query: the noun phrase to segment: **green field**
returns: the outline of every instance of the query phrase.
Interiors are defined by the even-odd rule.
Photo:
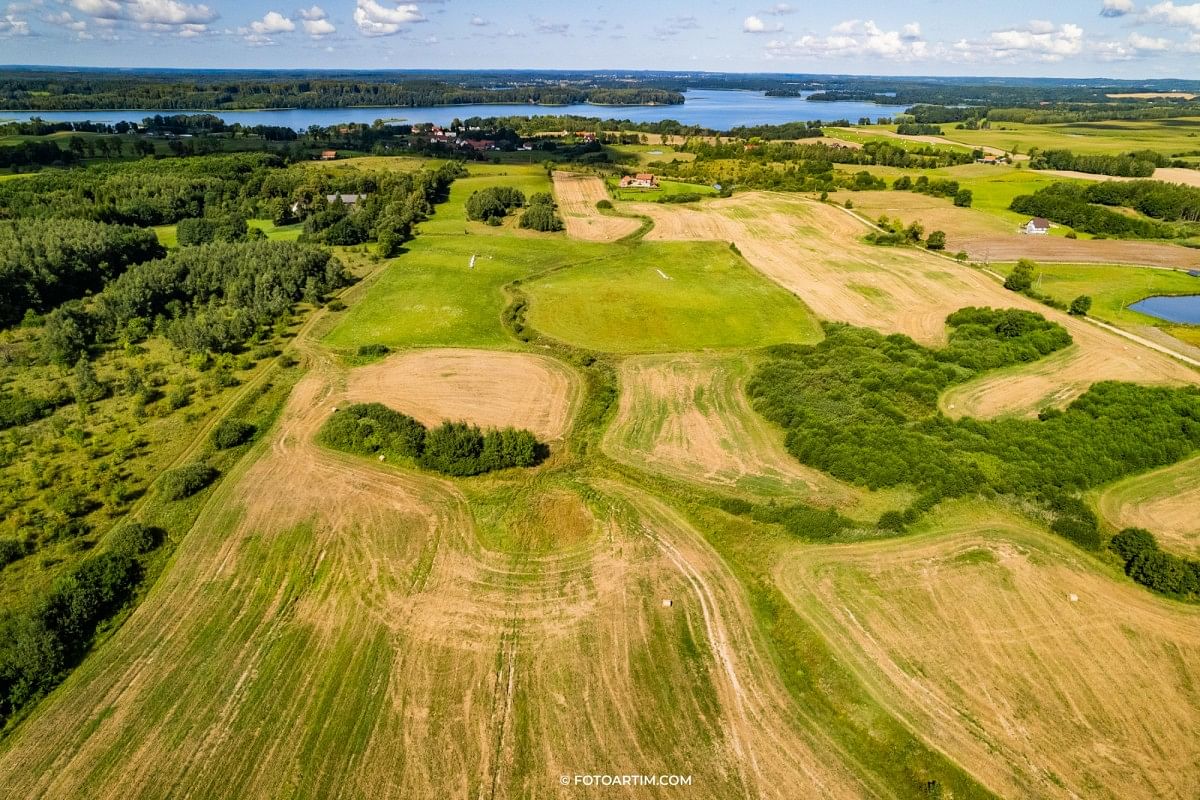
[[[647,352],[761,346],[785,342],[810,343],[822,338],[815,319],[798,299],[761,277],[724,244],[706,243],[644,243],[537,281],[527,287],[531,298],[530,323],[546,334],[581,347],[612,352]]]
[[[942,126],[945,138],[973,146],[985,145],[1026,154],[1031,148],[1048,149],[1067,149],[1080,153],[1117,153],[1148,149],[1168,155],[1200,149],[1200,118],[1181,118],[1166,120],[1086,122],[1044,125],[1003,122],[994,124],[987,130],[960,130],[949,124]]]
[[[660,198],[685,194],[698,194],[704,196],[716,195],[716,190],[707,185],[660,179],[658,189],[644,189],[640,188],[620,189],[616,180],[609,180],[608,185],[610,194],[617,200],[639,202],[656,201]]]
[[[1129,266],[1078,264],[1059,264],[1043,263],[1037,267],[1034,289],[1064,303],[1070,303],[1076,296],[1087,295],[1094,299],[1090,315],[1101,320],[1123,326],[1141,326],[1148,325],[1174,327],[1162,320],[1129,310],[1128,306],[1152,295],[1200,294],[1200,280],[1181,271]],[[992,264],[993,268],[1007,275],[1015,264]]]

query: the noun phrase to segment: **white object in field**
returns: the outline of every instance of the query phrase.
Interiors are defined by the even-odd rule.
[[[378,460],[381,462],[385,461],[385,456],[381,454],[381,455],[378,456]]]
[[[477,256],[474,254],[472,254],[469,264],[469,269],[473,270],[475,265]]]
[[[656,270],[661,277],[666,280],[672,280],[672,278],[661,270],[662,269],[656,269]]]
[[[662,605],[665,609],[673,606],[673,600],[669,599],[665,599],[662,601]]]
[[[1069,595],[1069,601],[1073,603],[1078,602],[1079,598],[1077,594],[1072,593],[1070,594]]]
[[[332,410],[335,414],[338,410],[338,407],[334,406],[332,409]]]

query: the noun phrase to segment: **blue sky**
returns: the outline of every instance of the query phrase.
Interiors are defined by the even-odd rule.
[[[316,0],[319,4],[257,0],[0,0],[0,63],[118,66],[312,68],[609,68],[881,74],[1160,77],[1200,78],[1200,2],[1113,0],[1011,0],[991,4],[966,0],[939,0],[760,3],[737,0],[607,0],[584,4],[530,0],[447,0],[396,3],[391,0]]]

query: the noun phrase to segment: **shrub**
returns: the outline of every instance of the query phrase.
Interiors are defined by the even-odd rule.
[[[109,549],[113,552],[131,556],[138,556],[154,550],[162,541],[164,534],[162,529],[131,521],[123,524],[114,529],[108,536]]]
[[[29,546],[24,542],[20,540],[11,538],[0,538],[0,569],[22,558],[30,552]]]
[[[610,210],[614,208],[613,203],[607,199],[603,199],[596,202],[596,208],[599,210]]]
[[[1032,287],[1035,267],[1034,263],[1026,259],[1020,259],[1013,270],[1006,279],[1004,283],[1004,288],[1017,292],[1023,292],[1027,291]]]
[[[943,231],[935,230],[929,234],[926,243],[926,247],[931,250],[940,251],[945,249],[946,241],[946,235]]]
[[[1126,565],[1143,552],[1157,550],[1157,542],[1149,531],[1139,528],[1126,528],[1113,536],[1108,545],[1121,559]]]
[[[364,455],[380,453],[396,456],[415,458],[422,452],[425,436],[425,429],[416,419],[395,411],[380,403],[353,404],[336,411],[321,429],[320,440],[328,446]]]
[[[1197,583],[1197,576],[1184,559],[1158,550],[1144,550],[1133,558],[1128,565],[1127,571],[1131,578],[1153,590],[1166,594],[1179,596],[1197,593],[1200,588]]]
[[[1070,304],[1069,313],[1075,316],[1087,316],[1092,305],[1092,300],[1090,296],[1082,295],[1075,298]]]
[[[958,207],[971,207],[973,202],[973,194],[972,190],[966,189],[961,189],[954,195],[953,204]]]
[[[361,358],[379,358],[387,355],[391,352],[389,347],[380,343],[361,345],[357,350],[357,356]]]
[[[196,462],[165,472],[160,479],[160,491],[167,500],[179,500],[192,496],[205,488],[215,480],[219,473],[215,468],[201,462]]]
[[[254,424],[238,419],[228,418],[220,421],[212,431],[211,438],[213,445],[219,449],[228,449],[243,444],[253,438],[257,430]]]
[[[519,220],[519,227],[544,232],[554,232],[563,230],[564,225],[551,204],[541,203],[530,204]]]

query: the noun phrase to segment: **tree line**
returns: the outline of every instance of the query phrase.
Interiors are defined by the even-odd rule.
[[[1078,154],[1066,149],[1037,150],[1030,154],[1030,168],[1037,170],[1063,170],[1123,177],[1134,177],[1145,178],[1152,177],[1157,167],[1170,166],[1170,159],[1152,151],[1147,151],[1117,155],[1109,154]]]
[[[900,522],[908,522],[942,498],[994,493],[1018,496],[1040,504],[1056,519],[1058,531],[1089,548],[1099,546],[1096,521],[1077,498],[1080,492],[1124,476],[1173,463],[1200,449],[1200,389],[1139,386],[1113,382],[1098,383],[1063,410],[1047,409],[1038,419],[950,420],[939,411],[938,398],[944,390],[993,369],[1035,361],[1070,344],[1066,330],[1029,311],[966,308],[948,317],[948,346],[935,351],[898,334],[889,336],[841,324],[826,324],[826,340],[814,346],[773,347],[747,386],[755,409],[786,430],[786,448],[803,463],[872,489],[910,484],[923,494]]]
[[[1013,211],[1031,216],[1042,217],[1070,227],[1076,230],[1099,235],[1127,238],[1162,239],[1185,235],[1186,231],[1177,226],[1139,217],[1134,217],[1111,210],[1089,201],[1090,196],[1112,197],[1107,194],[1090,195],[1090,188],[1081,189],[1077,185],[1069,183],[1056,183],[1040,189],[1031,195],[1021,195],[1013,199],[1009,207]]]

